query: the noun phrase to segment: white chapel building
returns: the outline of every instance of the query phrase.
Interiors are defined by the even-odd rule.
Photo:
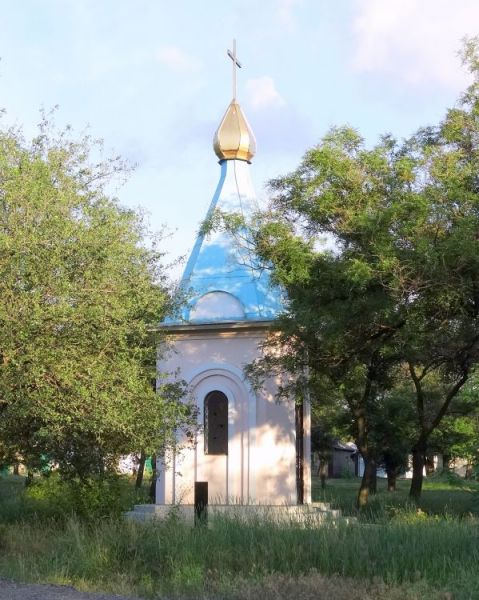
[[[311,502],[310,443],[310,406],[296,407],[294,402],[276,402],[276,381],[270,380],[260,392],[253,390],[244,373],[244,367],[261,355],[259,346],[281,309],[281,291],[271,285],[267,271],[256,269],[252,260],[232,236],[219,230],[207,235],[199,234],[181,280],[181,287],[189,292],[189,301],[179,317],[164,323],[169,350],[162,354],[158,366],[159,372],[176,373],[187,382],[198,411],[199,426],[194,444],[187,445],[160,463],[156,497],[156,505],[193,505],[195,482],[208,482],[208,504],[226,505],[231,504],[293,505]],[[218,210],[246,215],[257,206],[251,176],[251,163],[256,151],[255,137],[233,92],[233,98],[214,136],[214,151],[219,160],[219,181],[208,212]],[[239,64],[233,53],[233,72]]]

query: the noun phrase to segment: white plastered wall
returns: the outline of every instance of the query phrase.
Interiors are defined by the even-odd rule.
[[[277,403],[275,397],[276,385],[270,380],[262,391],[254,392],[243,374],[243,367],[259,355],[258,345],[265,335],[261,330],[200,331],[177,333],[169,340],[174,351],[166,353],[158,365],[162,372],[178,372],[188,384],[197,404],[199,425],[203,426],[203,401],[208,392],[215,390],[222,391],[228,399],[228,456],[205,455],[203,431],[198,432],[195,445],[166,458],[166,464],[161,465],[157,489],[157,504],[193,503],[195,481],[208,481],[210,503],[257,503],[277,505],[296,503],[296,465],[294,403]],[[305,451],[308,447],[309,436],[306,430]],[[305,488],[305,502],[311,500]],[[305,476],[309,475],[309,463],[305,469]]]

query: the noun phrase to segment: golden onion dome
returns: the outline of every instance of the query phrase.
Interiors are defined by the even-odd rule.
[[[213,143],[214,151],[220,160],[237,159],[244,160],[250,162],[256,151],[256,143],[254,135],[243,113],[239,104],[234,100],[232,100],[215,134]]]

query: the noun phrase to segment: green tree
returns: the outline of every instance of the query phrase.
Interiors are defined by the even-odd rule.
[[[317,147],[308,152],[296,172],[272,182],[273,199],[271,212],[262,216],[255,234],[256,250],[263,260],[272,265],[274,281],[286,288],[288,299],[287,309],[278,323],[279,333],[268,341],[273,346],[279,341],[282,354],[272,353],[263,362],[265,369],[286,369],[292,373],[303,372],[306,362],[312,376],[327,379],[351,414],[354,439],[365,461],[365,470],[358,497],[360,507],[367,502],[370,490],[374,488],[378,457],[376,445],[372,442],[370,417],[379,397],[393,385],[395,367],[399,359],[395,339],[406,321],[393,285],[385,285],[391,278],[391,256],[388,232],[390,215],[384,213],[385,197],[394,207],[400,203],[407,178],[403,176],[404,162],[392,140],[386,138],[374,150],[366,150],[360,136],[352,129],[344,128],[331,131]],[[334,245],[334,249],[324,248],[321,242],[326,235]]]
[[[309,399],[311,403],[311,449],[319,461],[318,475],[320,475],[321,487],[325,489],[329,463],[333,455],[334,443],[338,440],[351,438],[351,416],[346,405],[341,400],[332,386],[324,387],[325,379],[320,380],[323,385],[317,387],[314,375],[308,378],[308,385]]]
[[[477,386],[477,374],[475,371],[461,391],[450,410],[441,423],[431,436],[428,447],[430,454],[442,454],[443,471],[448,471],[451,463],[457,460],[466,461],[466,476],[470,478],[479,464],[479,398]]]
[[[379,396],[370,414],[371,432],[371,437],[378,456],[378,465],[385,469],[387,477],[388,491],[396,491],[396,485],[397,477],[406,471],[409,465],[409,457],[415,433],[415,415],[412,400],[411,390],[407,388],[401,380],[397,380],[393,389]]]
[[[466,42],[463,53],[464,61],[475,80],[462,96],[458,106],[449,110],[438,126],[421,130],[409,143],[408,151],[415,156],[415,166],[413,196],[417,205],[411,215],[413,227],[400,241],[409,246],[409,263],[402,259],[403,267],[408,270],[404,289],[409,296],[408,322],[404,330],[402,351],[406,359],[415,391],[418,431],[413,448],[413,477],[411,487],[411,497],[417,500],[421,492],[425,452],[431,436],[451,410],[456,399],[478,359],[479,347],[479,181],[478,177],[479,157],[479,75],[478,38]]]
[[[150,453],[174,443],[174,428],[190,428],[194,416],[190,406],[179,401],[184,392],[182,382],[163,378],[158,380],[158,394],[153,389],[152,382],[157,377],[155,365],[159,337],[157,325],[173,303],[156,244],[146,242],[146,229],[139,214],[121,207],[106,191],[112,181],[125,174],[125,168],[119,159],[91,162],[91,139],[72,140],[68,130],[56,135],[45,118],[36,138],[28,144],[16,130],[1,130],[0,138],[0,441],[7,454],[20,455],[30,468],[38,467],[45,458],[58,465],[63,474],[85,477],[93,473],[100,474],[122,454],[144,450]]]
[[[439,126],[424,129],[403,144],[386,135],[373,149],[367,149],[361,136],[351,128],[333,129],[318,146],[307,152],[296,171],[271,182],[272,199],[269,211],[261,215],[251,229],[257,253],[272,269],[274,281],[285,288],[289,301],[278,326],[280,333],[271,337],[267,345],[281,348],[281,353],[266,358],[259,370],[285,369],[294,374],[303,373],[305,368],[335,385],[354,418],[354,436],[365,461],[365,472],[358,498],[359,506],[366,502],[378,459],[377,446],[372,439],[373,417],[378,401],[394,389],[398,368],[403,370],[409,381],[408,397],[414,399],[416,431],[412,441],[413,465],[411,497],[417,500],[421,494],[424,459],[430,437],[441,423],[479,358],[479,116],[479,65],[476,40],[466,43],[464,57],[476,80],[463,96],[460,108],[451,109]],[[227,227],[236,220],[225,220]]]

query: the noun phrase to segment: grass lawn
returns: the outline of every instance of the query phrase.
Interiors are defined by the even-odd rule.
[[[466,517],[470,515],[479,516],[479,482],[467,481],[452,476],[448,479],[441,477],[433,477],[424,481],[422,498],[418,508],[431,515]],[[359,478],[327,480],[325,489],[321,491],[319,479],[313,477],[313,486],[312,490],[313,500],[331,502],[332,506],[341,509],[345,515],[356,514],[355,504],[360,482]],[[396,510],[406,507],[409,503],[408,494],[411,480],[398,480],[397,485],[397,492],[392,493],[388,492],[386,480],[378,478],[378,492],[376,496],[371,497],[370,510],[378,516],[384,512],[388,515],[393,514]]]
[[[478,486],[438,481],[426,485],[422,513],[402,507],[407,497],[407,482],[396,495],[380,491],[376,500],[376,509],[363,517],[357,525],[305,529],[293,524],[277,526],[262,522],[245,525],[231,520],[219,520],[206,529],[192,529],[173,519],[159,524],[140,525],[109,517],[86,521],[72,515],[54,519],[49,513],[34,512],[32,502],[22,519],[12,511],[15,503],[21,503],[21,480],[0,480],[0,576],[25,581],[64,583],[83,589],[128,594],[150,598],[284,599],[391,600],[447,599],[462,600],[479,598],[479,518],[475,515]],[[324,493],[314,486],[316,499],[324,498],[351,512],[358,483],[353,480],[329,481]]]

